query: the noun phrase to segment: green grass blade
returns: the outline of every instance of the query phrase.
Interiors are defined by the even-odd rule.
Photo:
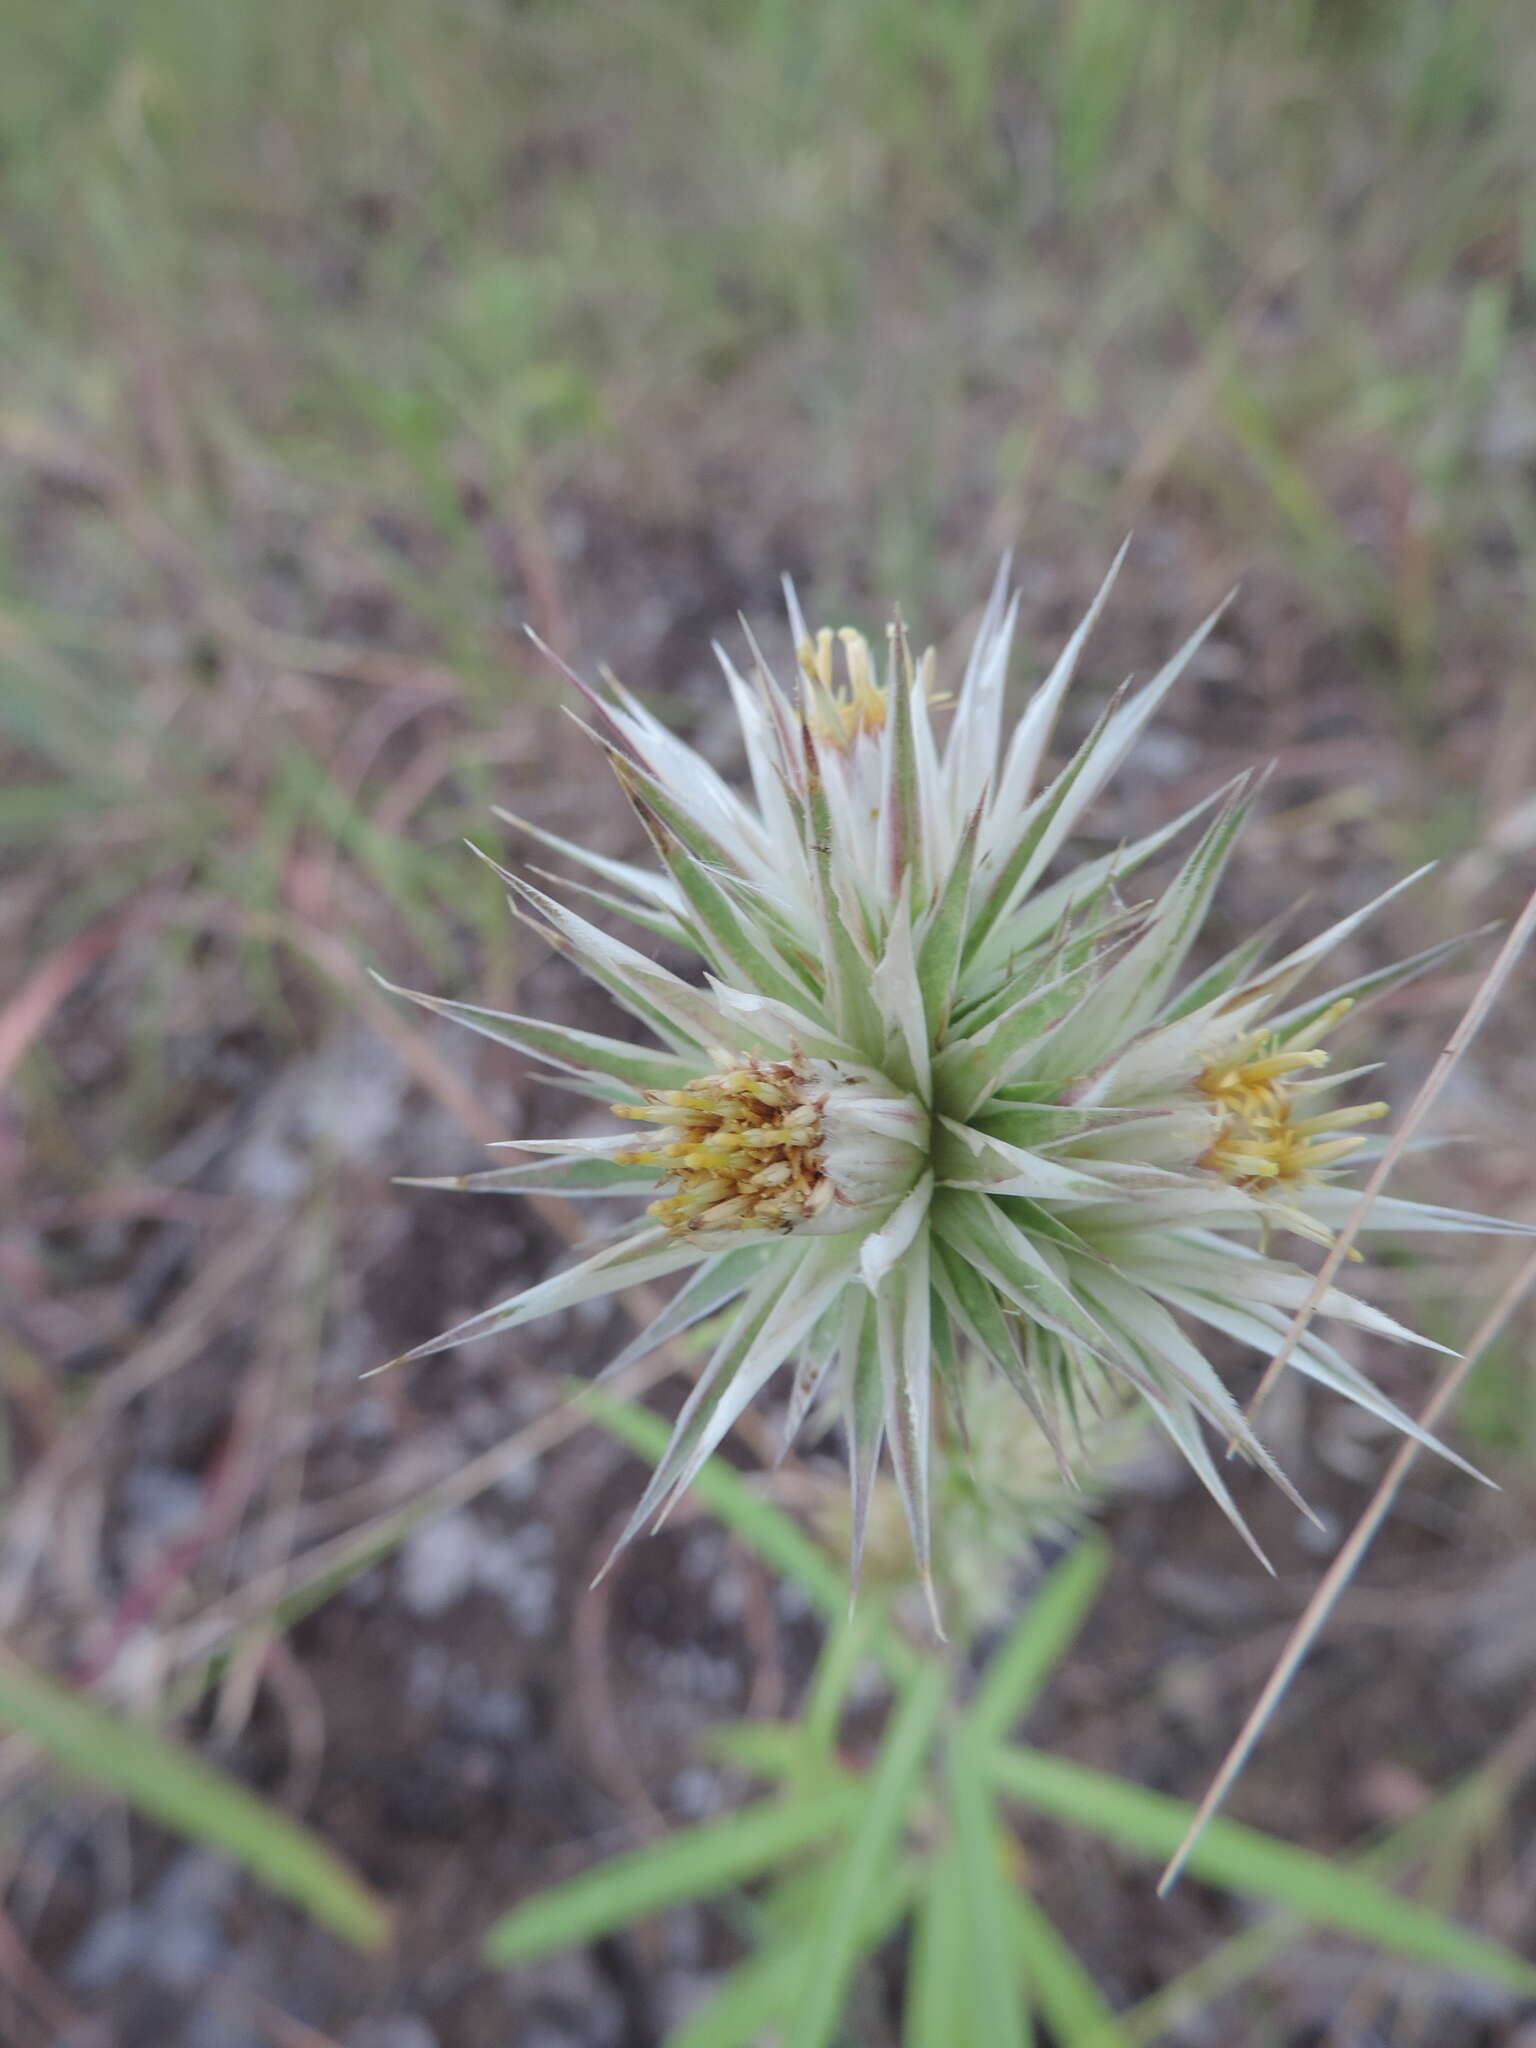
[[[1024,1893],[1015,1892],[1010,1906],[1012,1944],[1023,1966],[1036,2005],[1057,2041],[1083,2048],[1129,2048],[1129,2042],[1117,2018],[1080,1961],[1040,1907]]]
[[[1001,1858],[1002,1835],[988,1781],[989,1754],[985,1746],[959,1738],[953,1743],[949,1763],[950,1814],[961,1871],[966,1941],[962,1965],[971,1980],[978,2039],[991,2048],[1027,2048],[1032,2032],[1021,1984],[1020,1958],[1011,1939],[1012,1888]]]
[[[670,2037],[666,2048],[755,2048],[763,2038],[765,2023],[771,2015],[784,2012],[795,1996],[804,1968],[804,1944],[796,1941],[779,1942],[750,1954],[726,1979],[707,2004]]]
[[[754,1777],[781,1784],[806,1776],[807,1741],[799,1721],[743,1721],[727,1723],[707,1731],[702,1738],[710,1754],[727,1764]]]
[[[241,1785],[152,1728],[120,1716],[6,1655],[0,1657],[0,1722],[24,1735],[62,1769],[124,1798],[144,1815],[231,1857],[259,1881],[298,1904],[315,1919],[358,1948],[377,1951],[390,1939],[391,1917],[387,1906],[317,1837]]]
[[[1298,1915],[1281,1911],[1257,1920],[1120,2017],[1118,2042],[1090,2034],[1083,2048],[1153,2048],[1173,2030],[1268,1967],[1311,1931]],[[1390,1834],[1348,1859],[1377,1878],[1387,1878],[1423,1856],[1429,1845],[1469,1841],[1507,1804],[1507,1784],[1492,1765],[1437,1798]]]
[[[871,1654],[872,1641],[884,1623],[883,1603],[878,1595],[865,1594],[854,1613],[829,1632],[817,1661],[799,1723],[803,1755],[814,1765],[832,1760],[847,1696],[864,1662]]]
[[[819,1787],[815,1797],[788,1803],[766,1803],[686,1831],[606,1863],[536,1897],[499,1918],[486,1935],[482,1951],[491,1966],[505,1967],[592,1939],[670,1908],[731,1889],[840,1831],[858,1811],[866,1796],[862,1786]]]
[[[963,1871],[959,1853],[952,1839],[932,1859],[913,1937],[908,1969],[902,2041],[903,2048],[948,2048],[977,2038],[971,1979],[966,1962],[966,1906]]]
[[[63,780],[14,783],[0,791],[0,844],[45,844],[57,833],[76,828],[81,821],[98,818],[102,807],[102,791],[83,780]]]
[[[846,1849],[830,1877],[822,1924],[808,1954],[802,1998],[783,2036],[783,2048],[831,2048],[851,1977],[861,1952],[871,1902],[897,1851],[908,1814],[922,1786],[924,1769],[948,1692],[948,1671],[942,1663],[929,1663],[896,1706]]]
[[[1361,1873],[1236,1823],[1219,1820],[1211,1822],[1189,1858],[1188,1871],[1204,1881],[1291,1909],[1307,1919],[1418,1963],[1467,1973],[1526,1993],[1536,1992],[1536,1968],[1508,1950],[1394,1894]],[[997,1789],[1031,1807],[1076,1824],[1150,1857],[1167,1857],[1178,1849],[1195,1814],[1192,1806],[1056,1756],[1015,1748],[994,1751],[990,1770]]]
[[[733,1972],[708,2005],[668,2039],[667,2048],[759,2048],[767,2021],[790,2009],[810,1967],[808,1941],[788,1937],[756,1951]],[[916,1886],[912,1867],[905,1863],[887,1875],[870,1900],[859,1931],[859,1947],[871,1951],[886,1940],[909,1907]]]
[[[1111,1563],[1110,1545],[1102,1538],[1090,1533],[1050,1573],[1033,1594],[1020,1625],[990,1661],[967,1717],[967,1726],[977,1739],[1001,1740],[1028,1712],[1093,1606]]]

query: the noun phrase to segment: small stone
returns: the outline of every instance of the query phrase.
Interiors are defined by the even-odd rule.
[[[715,1773],[703,1767],[693,1766],[678,1773],[671,1782],[670,1801],[675,1811],[689,1819],[697,1819],[719,1811],[722,1803],[720,1783]]]
[[[813,1613],[812,1604],[807,1594],[793,1581],[782,1578],[774,1588],[774,1602],[785,1621],[793,1622],[809,1618]]]
[[[199,1481],[187,1473],[167,1467],[144,1465],[133,1467],[123,1481],[124,1508],[146,1535],[163,1542],[177,1537],[194,1521],[202,1504],[203,1489]]]
[[[269,2048],[270,2037],[234,2011],[218,2005],[205,2003],[191,2014],[179,2038],[179,2048]]]
[[[655,1995],[666,2038],[671,2039],[696,2018],[719,1992],[727,1980],[726,1973],[701,1974],[691,1969],[673,1969],[662,1973],[656,1986]]]
[[[405,1692],[407,1706],[414,1712],[432,1715],[440,1707],[448,1681],[450,1666],[448,1652],[441,1645],[426,1643],[412,1647],[406,1673]]]
[[[402,1062],[374,1034],[359,1030],[340,1037],[300,1069],[294,1080],[298,1096],[298,1122],[307,1136],[343,1157],[360,1160],[380,1156],[397,1133],[408,1074]]]
[[[420,1619],[436,1618],[458,1603],[474,1588],[478,1577],[481,1537],[469,1513],[461,1511],[444,1515],[414,1532],[400,1552],[400,1594],[407,1608]]]
[[[155,1886],[150,1908],[155,1917],[172,1921],[187,1913],[217,1914],[229,1909],[241,1879],[235,1863],[204,1850],[189,1850],[176,1857]]]
[[[1137,759],[1139,772],[1153,782],[1174,782],[1191,771],[1197,759],[1197,750],[1193,742],[1183,735],[1171,730],[1155,728],[1141,735]]]
[[[342,2037],[346,2048],[438,2048],[438,2037],[425,2021],[412,2014],[400,2014],[391,2016],[367,2019],[354,2026]]]
[[[109,1989],[137,1965],[143,1946],[143,1929],[139,1913],[131,1908],[113,1908],[95,1918],[77,1945],[66,1969],[70,1985],[80,1992],[91,1993]]]
[[[1357,1786],[1356,1801],[1361,1816],[1371,1824],[1399,1826],[1424,1810],[1432,1798],[1432,1792],[1419,1775],[1403,1765],[1382,1757],[1366,1768]]]
[[[494,1491],[501,1500],[513,1505],[522,1505],[538,1491],[541,1474],[541,1459],[532,1458],[504,1475],[495,1484]]]
[[[487,1449],[506,1435],[505,1419],[496,1404],[483,1396],[468,1396],[457,1404],[454,1416],[454,1425],[461,1440],[471,1450]]]
[[[464,1684],[456,1673],[452,1705],[453,1724],[468,1738],[502,1748],[515,1749],[528,1737],[532,1724],[532,1713],[525,1695],[510,1689],[479,1690],[472,1681]]]
[[[375,1566],[347,1582],[341,1589],[338,1597],[354,1608],[365,1611],[376,1607],[384,1596],[386,1589],[386,1574]]]
[[[575,1304],[566,1312],[576,1330],[587,1336],[595,1337],[603,1333],[613,1314],[613,1302],[608,1296],[598,1296],[588,1300]]]
[[[393,1440],[398,1430],[393,1413],[386,1402],[377,1396],[363,1396],[352,1401],[342,1419],[345,1432],[349,1439],[361,1448],[375,1449]]]
[[[546,1524],[533,1523],[511,1537],[487,1543],[479,1559],[479,1582],[501,1599],[519,1632],[534,1639],[547,1634],[553,1622],[558,1588],[557,1574],[548,1560],[553,1548],[553,1533]]]
[[[211,1916],[191,1912],[184,1917],[161,1922],[145,1945],[142,1960],[144,1971],[169,1990],[189,1991],[204,1981],[221,1962],[225,1946],[221,1930]]]
[[[709,1611],[713,1618],[725,1624],[729,1624],[739,1621],[745,1609],[747,1592],[746,1579],[741,1571],[729,1567],[721,1569],[709,1582],[706,1597]]]
[[[281,1203],[295,1201],[311,1181],[311,1168],[282,1132],[268,1124],[254,1130],[234,1155],[230,1168],[231,1191],[265,1202]]]
[[[202,1851],[189,1851],[178,1857],[162,1877],[141,1917],[144,1930],[140,1967],[146,1975],[169,1990],[190,1991],[221,1965],[227,1946],[221,1922],[232,1903],[240,1878],[235,1864]]]
[[[517,2037],[517,2048],[616,2048],[625,2035],[625,2017],[620,1999],[584,1953],[573,1951],[519,1968],[505,1977],[507,1992],[523,2018]]]
[[[557,1573],[550,1560],[554,1545],[553,1532],[546,1523],[532,1523],[508,1537],[483,1528],[467,1510],[446,1514],[417,1532],[400,1553],[401,1593],[406,1606],[420,1618],[436,1618],[478,1588],[494,1595],[503,1603],[520,1633],[534,1638],[546,1634],[553,1623],[558,1587]]]

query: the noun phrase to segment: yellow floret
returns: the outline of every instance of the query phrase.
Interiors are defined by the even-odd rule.
[[[623,1163],[654,1165],[675,1183],[675,1191],[650,1205],[649,1213],[676,1235],[704,1229],[786,1229],[820,1204],[822,1176],[818,1162],[822,1136],[820,1103],[806,1097],[807,1076],[795,1061],[768,1062],[747,1055],[741,1062],[668,1091],[648,1091],[644,1105],[614,1105],[618,1116],[658,1123],[672,1135],[666,1144],[637,1148],[617,1155]]]
[[[1195,1082],[1220,1113],[1217,1135],[1199,1162],[1235,1185],[1260,1193],[1299,1186],[1358,1150],[1367,1140],[1352,1127],[1387,1115],[1389,1105],[1377,1101],[1309,1116],[1296,1115],[1296,1077],[1328,1066],[1330,1056],[1314,1044],[1350,1007],[1347,999],[1331,1005],[1308,1027],[1278,1046],[1271,1031],[1251,1031],[1207,1065]]]

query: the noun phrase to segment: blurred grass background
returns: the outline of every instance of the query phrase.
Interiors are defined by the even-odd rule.
[[[1527,9],[1511,4],[1070,4],[629,5],[612,13],[531,5],[107,4],[13,10],[0,101],[6,551],[0,713],[26,768],[2,815],[12,843],[113,847],[49,907],[60,937],[169,867],[261,911],[296,833],[332,839],[431,952],[447,901],[463,902],[460,866],[360,808],[334,757],[348,681],[451,695],[462,742],[442,781],[481,807],[507,702],[537,689],[514,629],[526,613],[569,637],[594,608],[562,575],[559,508],[573,498],[636,530],[713,549],[722,581],[779,556],[827,597],[898,591],[917,615],[961,613],[994,549],[1075,535],[1097,551],[1147,507],[1235,574],[1257,563],[1339,641],[1343,664],[1391,692],[1395,722],[1430,738],[1450,665],[1477,665],[1494,622],[1527,621],[1536,382],[1529,346],[1536,68]],[[276,717],[221,718],[234,662],[265,672]]]
[[[1189,0],[856,0],[582,6],[422,0],[14,0],[0,27],[0,938],[1,1152],[30,1202],[0,1233],[14,1317],[0,1362],[10,1477],[68,1471],[87,1403],[184,1315],[191,1278],[247,1230],[247,1196],[278,1202],[248,1428],[253,1464],[239,1508],[291,1546],[324,1432],[357,1398],[339,1332],[388,1230],[387,1170],[435,1171],[442,1157],[366,1157],[334,1127],[323,1173],[214,1186],[197,1163],[365,1016],[452,1126],[495,1136],[511,1105],[368,993],[361,962],[443,990],[508,997],[524,972],[497,888],[461,847],[511,791],[544,788],[545,819],[564,828],[592,785],[522,621],[578,662],[603,658],[708,734],[707,641],[740,606],[762,619],[787,568],[828,614],[901,602],[926,633],[964,622],[1003,547],[1019,549],[1031,651],[1047,647],[1128,526],[1138,531],[1121,652],[1143,664],[1238,579],[1240,659],[1186,715],[1201,740],[1294,747],[1341,788],[1298,809],[1293,854],[1304,881],[1362,862],[1453,856],[1444,928],[1507,908],[1536,840],[1536,492],[1536,30],[1525,0]],[[188,1674],[171,1653],[124,1678],[121,1568],[112,1561],[115,1395],[91,1449],[97,1494],[47,1586],[13,1521],[0,1605],[39,1656],[126,1697],[173,1697]],[[1468,1422],[1500,1454],[1530,1457],[1528,1369],[1515,1349],[1474,1387]],[[205,1545],[151,1605],[169,1632],[251,1572],[248,1554]],[[206,1487],[243,1367],[153,1443]],[[1526,1069],[1505,1077],[1489,1207],[1518,1198],[1536,1105]],[[232,1278],[178,1356],[213,1355],[251,1311]],[[213,1749],[230,1749],[256,1678],[223,1698]]]

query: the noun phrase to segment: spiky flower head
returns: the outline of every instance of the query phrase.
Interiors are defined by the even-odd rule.
[[[928,1568],[934,1399],[962,1405],[966,1355],[980,1356],[1023,1400],[1065,1471],[1091,1417],[1131,1395],[1143,1403],[1240,1528],[1208,1431],[1281,1478],[1199,1344],[1202,1328],[1269,1352],[1310,1285],[1276,1242],[1327,1243],[1353,1200],[1337,1177],[1385,1106],[1353,1101],[1353,1074],[1330,1065],[1330,1041],[1353,1005],[1431,965],[1444,947],[1316,996],[1302,985],[1376,904],[1275,960],[1262,934],[1190,978],[1186,963],[1255,791],[1246,777],[1129,847],[1063,867],[1072,833],[1213,628],[1209,619],[1150,683],[1114,695],[1065,767],[1046,772],[1053,727],[1115,570],[1015,724],[1005,722],[1005,681],[1017,606],[1000,574],[961,676],[941,679],[894,623],[881,660],[858,633],[808,633],[790,590],[796,674],[777,680],[753,642],[748,674],[719,654],[742,734],[750,787],[737,788],[623,689],[586,690],[594,730],[656,851],[656,869],[600,856],[527,827],[596,878],[578,887],[639,930],[633,946],[512,874],[513,904],[642,1025],[653,1046],[426,996],[418,1000],[534,1057],[614,1111],[611,1134],[517,1145],[547,1156],[448,1185],[639,1199],[648,1206],[582,1262],[452,1329],[410,1357],[508,1330],[583,1300],[681,1271],[688,1277],[624,1361],[710,1315],[721,1328],[628,1534],[684,1490],[743,1410],[780,1374],[790,1374],[789,1436],[815,1411],[842,1417],[849,1451],[855,1567],[881,1447],[887,1447],[921,1570]],[[1416,1426],[1313,1328],[1293,1349],[1295,1368],[1412,1433]],[[1369,1223],[1395,1230],[1501,1227],[1443,1209],[1379,1199]],[[1136,877],[1163,847],[1198,826],[1194,846],[1160,898],[1136,900]],[[1400,1339],[1410,1333],[1335,1287],[1322,1298],[1324,1316]],[[676,974],[645,949],[656,941],[698,957],[698,978]]]

